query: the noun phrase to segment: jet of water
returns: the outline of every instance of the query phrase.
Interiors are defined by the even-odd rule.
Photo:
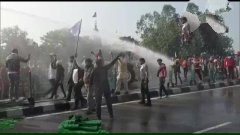
[[[160,53],[155,52],[149,49],[142,46],[120,40],[118,35],[114,34],[109,34],[99,31],[99,32],[94,34],[95,37],[99,37],[101,40],[103,46],[106,46],[111,48],[111,50],[117,50],[122,52],[123,51],[130,51],[134,53],[136,55],[140,57],[142,57],[146,59],[146,62],[152,65],[156,65],[157,67],[157,59],[159,59],[159,58],[163,60],[163,64],[164,63],[168,66],[172,65],[173,63],[173,61],[168,57],[167,56]]]

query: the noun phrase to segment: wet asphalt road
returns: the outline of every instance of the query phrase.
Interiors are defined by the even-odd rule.
[[[164,133],[169,132],[175,132],[193,133],[198,131],[203,132],[210,132],[214,133],[229,132],[240,133],[240,86],[234,86],[223,89],[217,89],[192,93],[188,93],[180,95],[172,96],[162,99],[155,99],[152,101],[153,107],[147,107],[140,105],[136,102],[120,104],[114,106],[114,113],[115,117],[114,120],[110,120],[105,106],[102,110],[103,127],[110,132],[158,132]],[[85,111],[79,110],[75,112],[63,113],[47,116],[40,116],[33,118],[25,119],[18,123],[14,129],[10,130],[0,131],[4,132],[56,132],[60,122],[68,118],[69,114],[84,114]],[[90,115],[90,118],[96,118],[95,115]]]

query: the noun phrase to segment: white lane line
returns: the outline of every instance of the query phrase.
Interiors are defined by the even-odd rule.
[[[169,96],[170,98],[173,97],[179,96],[192,94],[211,91],[222,89],[236,87],[240,86],[240,85],[234,85],[236,86],[231,86],[218,88],[206,90],[201,91],[197,91],[185,93],[177,94]],[[80,110],[87,110],[87,108],[84,108],[82,109],[70,111],[61,112],[57,113],[53,113],[41,115],[31,117],[27,117],[24,119],[30,119],[44,117],[55,115],[70,113],[79,111]],[[113,104],[113,106],[117,106],[119,105],[132,103],[139,102],[139,100],[134,100],[136,101],[132,101],[120,103]],[[156,100],[161,98],[159,97],[154,97],[156,98],[151,98],[151,100]],[[105,105],[101,106],[104,108],[107,106]]]
[[[225,126],[231,124],[233,122],[225,122],[225,123],[217,125],[213,127],[212,127],[206,129],[195,132],[193,133],[202,133],[212,130]]]

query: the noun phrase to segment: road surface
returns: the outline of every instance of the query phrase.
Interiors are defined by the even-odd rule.
[[[240,132],[240,87],[239,85],[237,86],[233,86],[223,89],[221,88],[175,95],[171,96],[168,98],[159,99],[159,98],[152,99],[153,107],[146,107],[139,104],[135,101],[124,103],[114,104],[114,113],[115,117],[114,120],[110,120],[106,109],[104,106],[102,110],[103,127],[110,132],[121,132],[125,133],[140,132],[151,132],[149,133],[158,132],[165,133],[170,132],[179,133],[183,132],[186,133],[197,133],[212,132],[216,133],[223,132],[225,133]],[[26,118],[18,123],[14,129],[2,131],[0,132],[46,132],[58,132],[59,123],[68,118],[69,115],[74,114],[84,114],[86,110],[78,110],[74,112],[71,111],[30,117]],[[92,118],[96,118],[95,113],[89,117]]]

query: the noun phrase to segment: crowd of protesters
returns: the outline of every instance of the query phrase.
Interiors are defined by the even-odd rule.
[[[50,99],[57,98],[57,91],[60,85],[64,98],[69,102],[74,92],[74,100],[75,104],[73,109],[78,109],[80,102],[82,107],[88,106],[87,115],[96,112],[98,119],[101,119],[101,110],[102,98],[104,95],[110,118],[113,118],[113,114],[111,96],[120,94],[121,86],[122,82],[125,90],[124,94],[129,94],[128,85],[128,66],[127,68],[128,60],[128,55],[125,53],[121,53],[114,58],[111,52],[111,62],[106,63],[103,58],[102,52],[100,49],[97,53],[91,52],[95,59],[87,58],[84,61],[85,68],[80,67],[75,56],[70,56],[68,66],[67,75],[63,74],[65,70],[60,59],[58,61],[57,55],[53,53],[50,54],[50,61],[48,71],[48,79],[51,87],[49,89],[45,94],[47,95],[51,94]],[[191,85],[195,85],[204,82],[213,83],[218,80],[222,80],[226,79],[229,81],[233,79],[239,78],[240,56],[240,52],[238,55],[225,57],[212,56],[208,57],[198,57],[196,56],[184,58],[175,58],[174,63],[168,68],[160,58],[155,62],[159,67],[156,72],[159,79],[159,87],[160,97],[163,97],[163,91],[167,98],[169,96],[165,86],[170,87],[175,87],[181,85],[185,82]],[[9,97],[11,101],[16,101],[19,97],[20,67],[20,62],[28,62],[30,59],[30,54],[27,59],[25,59],[19,56],[17,49],[13,49],[11,54],[6,59],[6,66],[0,64],[0,81],[1,99],[6,93],[4,89],[9,88],[8,98]],[[139,61],[140,66],[139,69],[141,86],[140,84],[142,98],[139,103],[148,106],[152,106],[151,102],[149,88],[149,76],[148,65],[144,58],[140,58]],[[68,91],[66,93],[64,89],[64,78],[67,78]],[[82,93],[82,88],[84,87],[87,92],[87,99],[85,99]],[[25,67],[26,71],[22,70],[22,73],[27,74],[29,69]],[[145,95],[147,99],[147,103],[145,100]],[[168,84],[165,84],[166,80]],[[22,87],[24,87],[23,83]]]
[[[180,58],[176,58],[173,65],[171,65],[168,73],[168,77],[169,79],[167,85],[168,87],[172,86],[173,87],[178,86],[179,82],[182,86],[183,82],[187,82],[188,84],[193,85],[200,84],[204,82],[213,83],[219,80],[225,80],[229,81],[234,79],[238,79],[240,77],[239,74],[240,68],[239,70],[240,62],[240,54],[238,53],[237,55],[233,55],[225,57],[213,56],[206,57],[202,56],[198,57],[196,56],[179,59]],[[184,79],[182,79],[180,75],[182,70]],[[175,80],[172,79],[174,78]]]

